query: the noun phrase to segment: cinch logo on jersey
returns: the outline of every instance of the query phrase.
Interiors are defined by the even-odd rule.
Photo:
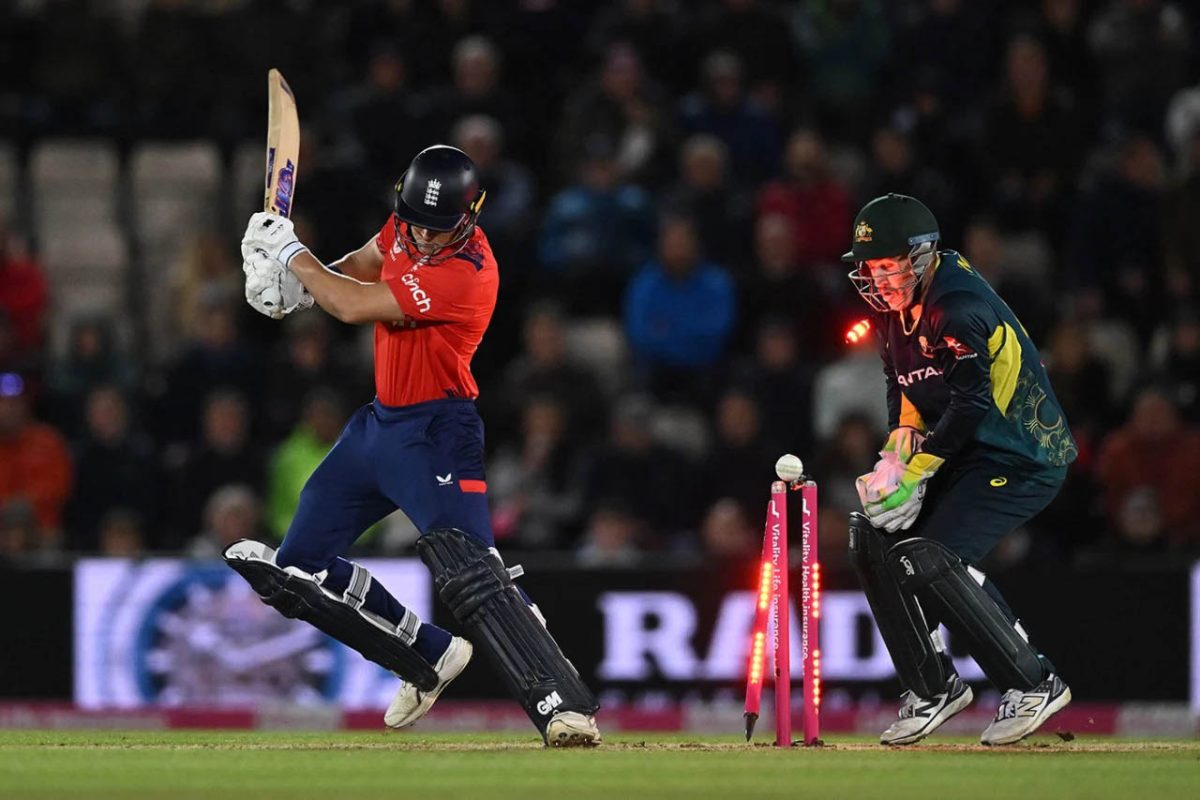
[[[401,276],[401,280],[409,289],[414,301],[422,313],[428,313],[431,307],[431,300],[429,296],[420,286],[417,277],[411,273],[407,273]]]
[[[557,707],[562,704],[562,699],[557,691],[553,691],[536,705],[536,709],[538,713],[544,715],[548,714]]]
[[[424,203],[429,206],[436,206],[438,201],[441,183],[438,179],[430,179],[427,184],[427,188],[424,197]]]
[[[911,371],[906,374],[897,375],[897,382],[902,386],[906,387],[916,382],[924,379],[941,375],[942,371],[932,367],[928,367]]]

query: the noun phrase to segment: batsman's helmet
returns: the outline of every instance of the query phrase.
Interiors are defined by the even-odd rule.
[[[843,261],[855,263],[856,268],[849,273],[849,278],[866,301],[876,310],[887,311],[890,307],[879,291],[865,261],[884,258],[909,259],[900,271],[911,274],[902,289],[911,294],[936,256],[937,243],[940,237],[937,220],[928,207],[914,197],[898,194],[888,194],[874,199],[865,205],[854,220],[852,249],[841,257]]]
[[[420,152],[395,185],[394,210],[398,239],[415,258],[423,258],[427,263],[444,260],[460,250],[469,239],[475,227],[486,193],[480,186],[476,168],[472,160],[462,150],[446,145],[434,145]],[[454,231],[455,235],[433,256],[421,252],[409,228],[402,228],[401,222],[420,228],[440,232]]]

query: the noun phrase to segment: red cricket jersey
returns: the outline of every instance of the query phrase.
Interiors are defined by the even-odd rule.
[[[384,257],[380,279],[388,285],[407,319],[400,323],[375,323],[374,345],[376,391],[379,401],[392,407],[448,398],[477,398],[479,389],[470,371],[470,363],[490,322],[498,292],[498,268],[483,229],[476,227],[469,241],[457,254],[437,264],[417,264],[395,237],[394,220],[390,217],[374,240]]]

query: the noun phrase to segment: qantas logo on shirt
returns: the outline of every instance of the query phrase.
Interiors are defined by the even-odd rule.
[[[961,360],[975,357],[977,354],[968,347],[962,344],[954,337],[947,335],[943,337],[946,345],[954,354],[957,360]]]
[[[423,313],[428,313],[431,307],[431,299],[427,293],[421,288],[417,277],[411,273],[407,273],[401,276],[401,280],[408,288],[419,310]]]
[[[942,375],[942,371],[933,367],[914,369],[906,374],[901,374],[897,375],[897,382],[902,386],[906,387],[924,379]]]

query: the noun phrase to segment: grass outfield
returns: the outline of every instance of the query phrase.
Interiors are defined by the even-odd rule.
[[[324,800],[484,798],[633,800],[640,797],[739,800],[755,798],[898,798],[990,800],[994,798],[1136,798],[1196,797],[1200,781],[1200,741],[1131,742],[1094,738],[1066,742],[1044,737],[1019,746],[988,749],[953,739],[909,749],[886,749],[861,738],[833,737],[826,748],[780,751],[764,744],[749,746],[732,738],[667,735],[615,735],[596,750],[546,750],[533,740],[511,734],[476,734],[230,732],[0,731],[0,798],[131,798],[293,800],[315,796]]]

